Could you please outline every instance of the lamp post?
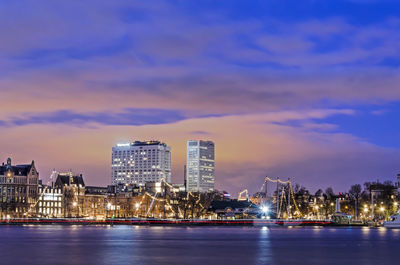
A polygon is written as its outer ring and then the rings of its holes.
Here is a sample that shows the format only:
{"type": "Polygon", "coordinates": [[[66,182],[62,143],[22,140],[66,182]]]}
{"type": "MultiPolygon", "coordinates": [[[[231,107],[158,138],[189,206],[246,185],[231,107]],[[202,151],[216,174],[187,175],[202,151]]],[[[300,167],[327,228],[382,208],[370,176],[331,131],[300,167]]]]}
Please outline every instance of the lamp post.
{"type": "Polygon", "coordinates": [[[380,209],[379,209],[382,214],[383,218],[386,219],[385,217],[385,213],[383,212],[385,212],[385,208],[382,206],[381,205],[380,209]]]}

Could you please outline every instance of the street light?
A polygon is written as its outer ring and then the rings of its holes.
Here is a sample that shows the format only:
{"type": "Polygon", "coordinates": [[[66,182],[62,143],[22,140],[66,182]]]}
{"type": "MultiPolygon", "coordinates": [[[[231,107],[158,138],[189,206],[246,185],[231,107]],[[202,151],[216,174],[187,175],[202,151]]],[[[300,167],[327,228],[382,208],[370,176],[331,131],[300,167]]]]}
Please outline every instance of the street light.
{"type": "Polygon", "coordinates": [[[77,202],[74,201],[73,204],[74,208],[75,207],[77,206],[77,202]]]}
{"type": "Polygon", "coordinates": [[[380,211],[383,212],[384,212],[385,208],[384,207],[380,207],[380,211]]]}
{"type": "Polygon", "coordinates": [[[262,206],[262,208],[261,209],[264,214],[267,214],[269,211],[269,207],[267,206],[262,206]]]}

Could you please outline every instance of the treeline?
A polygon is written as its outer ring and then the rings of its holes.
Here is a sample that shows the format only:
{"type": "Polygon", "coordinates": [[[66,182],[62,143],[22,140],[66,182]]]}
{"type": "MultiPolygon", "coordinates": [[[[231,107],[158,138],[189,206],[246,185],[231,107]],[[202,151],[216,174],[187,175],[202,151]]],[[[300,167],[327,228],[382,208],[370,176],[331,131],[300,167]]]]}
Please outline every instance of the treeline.
{"type": "Polygon", "coordinates": [[[377,181],[378,182],[365,182],[363,185],[359,184],[355,184],[350,187],[348,191],[335,193],[333,189],[329,186],[326,190],[318,189],[313,195],[304,187],[297,184],[293,187],[294,196],[298,206],[304,215],[310,215],[323,217],[327,218],[335,212],[336,199],[339,199],[341,210],[341,212],[353,215],[357,219],[362,219],[385,218],[397,213],[399,202],[398,187],[391,181],[386,181],[382,183],[377,181]]]}

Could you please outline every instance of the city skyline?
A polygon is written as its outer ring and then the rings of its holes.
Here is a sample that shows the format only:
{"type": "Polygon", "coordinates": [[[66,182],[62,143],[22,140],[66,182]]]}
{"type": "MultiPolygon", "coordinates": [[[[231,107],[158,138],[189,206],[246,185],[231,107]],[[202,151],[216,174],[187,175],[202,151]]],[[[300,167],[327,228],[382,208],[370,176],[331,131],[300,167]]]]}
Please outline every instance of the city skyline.
{"type": "Polygon", "coordinates": [[[83,3],[45,3],[34,1],[8,1],[0,4],[1,40],[0,47],[0,88],[3,98],[0,115],[1,140],[0,157],[3,161],[9,157],[22,162],[34,159],[43,179],[49,178],[53,168],[81,172],[92,185],[106,185],[110,178],[110,148],[117,143],[131,139],[158,139],[172,147],[172,182],[182,183],[186,152],[186,139],[210,139],[218,145],[215,189],[225,189],[233,194],[246,188],[255,191],[265,176],[288,178],[311,189],[331,186],[336,191],[344,191],[352,184],[378,180],[394,180],[400,169],[399,115],[400,107],[398,34],[400,5],[392,1],[356,0],[318,1],[254,1],[251,5],[240,1],[229,3],[155,1],[151,4],[140,1],[91,1],[83,3]]]}

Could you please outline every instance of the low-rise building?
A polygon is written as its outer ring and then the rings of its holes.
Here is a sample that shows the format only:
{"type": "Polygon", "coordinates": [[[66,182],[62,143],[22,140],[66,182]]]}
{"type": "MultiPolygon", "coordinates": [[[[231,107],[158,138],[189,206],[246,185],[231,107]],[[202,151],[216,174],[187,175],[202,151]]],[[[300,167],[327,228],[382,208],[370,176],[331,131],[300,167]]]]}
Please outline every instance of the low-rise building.
{"type": "Polygon", "coordinates": [[[83,217],[91,219],[102,219],[106,218],[106,209],[108,200],[109,192],[109,187],[103,187],[85,186],[85,192],[83,208],[83,217]]]}
{"type": "Polygon", "coordinates": [[[63,217],[83,217],[83,212],[85,193],[85,184],[82,175],[75,175],[71,172],[66,173],[59,173],[55,182],[54,187],[62,189],[63,198],[62,199],[62,211],[63,217]]]}
{"type": "Polygon", "coordinates": [[[34,161],[30,164],[18,165],[12,165],[9,157],[6,164],[3,163],[0,167],[0,218],[18,218],[34,216],[36,215],[36,205],[38,197],[38,186],[39,174],[36,169],[34,161]]]}
{"type": "Polygon", "coordinates": [[[37,211],[38,217],[58,218],[63,217],[62,212],[62,202],[63,196],[61,187],[57,187],[46,185],[39,185],[39,200],[37,204],[37,211]]]}

